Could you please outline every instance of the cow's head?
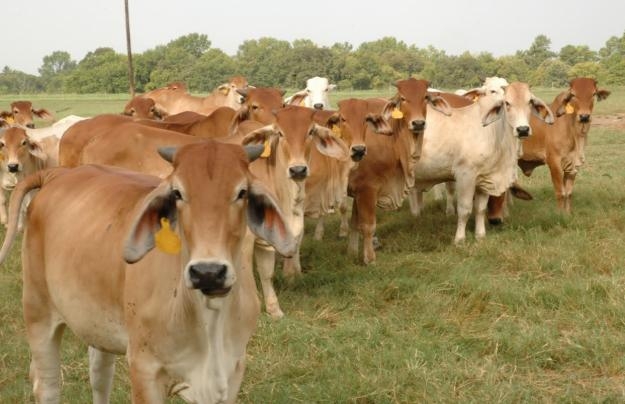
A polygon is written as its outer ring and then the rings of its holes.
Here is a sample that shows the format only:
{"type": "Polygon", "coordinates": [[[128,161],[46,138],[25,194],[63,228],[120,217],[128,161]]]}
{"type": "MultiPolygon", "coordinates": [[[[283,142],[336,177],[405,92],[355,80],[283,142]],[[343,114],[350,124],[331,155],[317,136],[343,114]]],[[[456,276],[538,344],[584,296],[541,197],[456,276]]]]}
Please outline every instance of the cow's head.
{"type": "Polygon", "coordinates": [[[164,148],[159,150],[160,155],[173,165],[173,172],[135,208],[132,225],[125,241],[124,258],[129,263],[135,263],[156,246],[161,248],[163,232],[179,243],[178,251],[168,251],[183,256],[183,278],[187,287],[199,291],[208,298],[225,296],[236,282],[241,244],[247,225],[256,235],[266,240],[282,254],[289,256],[295,252],[296,243],[286,224],[275,198],[248,170],[249,160],[257,157],[262,151],[261,147],[248,147],[246,151],[241,146],[210,141],[183,146],[179,148],[164,148]]]}
{"type": "Polygon", "coordinates": [[[595,96],[599,102],[605,99],[610,95],[610,91],[597,88],[597,81],[591,78],[576,78],[570,81],[568,90],[560,94],[557,98],[557,104],[555,107],[557,116],[561,116],[567,114],[575,114],[577,122],[583,125],[587,125],[591,122],[595,96]]]}
{"type": "Polygon", "coordinates": [[[244,97],[237,93],[238,89],[245,90],[250,86],[246,78],[242,76],[233,76],[228,83],[221,84],[216,91],[226,97],[228,101],[226,105],[236,110],[240,107],[243,102],[244,97]]]}
{"type": "Polygon", "coordinates": [[[46,161],[48,157],[39,143],[31,139],[23,128],[16,127],[12,127],[0,132],[0,149],[1,171],[18,175],[22,172],[27,161],[32,157],[42,162],[46,161]]]}
{"type": "Polygon", "coordinates": [[[284,91],[273,88],[259,88],[251,87],[246,89],[238,89],[235,91],[243,97],[242,105],[233,119],[230,132],[234,133],[240,123],[246,120],[254,120],[266,125],[275,122],[275,112],[284,106],[283,96],[284,91]]]}
{"type": "Polygon", "coordinates": [[[412,78],[405,80],[396,81],[397,93],[387,104],[382,111],[382,115],[387,119],[392,119],[398,122],[403,122],[406,126],[414,135],[418,135],[422,134],[426,127],[427,104],[435,110],[447,115],[451,115],[451,109],[447,101],[435,93],[428,93],[429,82],[425,80],[419,80],[412,78]]]}
{"type": "Polygon", "coordinates": [[[339,109],[337,113],[332,116],[328,120],[327,126],[331,128],[333,132],[337,132],[350,148],[350,157],[355,162],[361,161],[365,156],[367,151],[366,142],[366,134],[368,125],[375,133],[390,133],[391,129],[386,120],[381,116],[379,112],[384,104],[377,103],[377,108],[373,107],[374,101],[352,98],[339,101],[338,105],[339,109]],[[377,113],[370,111],[378,109],[377,113]]]}
{"type": "Polygon", "coordinates": [[[155,102],[152,98],[147,98],[138,96],[133,98],[125,105],[124,110],[122,114],[136,118],[141,119],[162,120],[165,113],[157,108],[155,102]]]}
{"type": "Polygon", "coordinates": [[[333,84],[330,84],[328,78],[314,77],[307,80],[305,89],[308,99],[306,102],[306,106],[316,109],[327,109],[329,106],[329,100],[328,93],[337,86],[333,84]]]}
{"type": "Polygon", "coordinates": [[[309,174],[308,164],[310,157],[310,147],[314,144],[321,153],[330,157],[342,160],[348,158],[347,147],[343,141],[332,134],[331,130],[314,122],[314,110],[304,107],[290,106],[276,111],[274,123],[261,128],[250,133],[244,137],[242,144],[262,144],[266,146],[265,156],[275,162],[279,159],[284,164],[288,178],[297,181],[303,181],[309,174]]]}
{"type": "Polygon", "coordinates": [[[33,109],[31,101],[16,101],[11,103],[11,112],[5,111],[0,112],[0,117],[7,122],[7,123],[29,128],[34,128],[34,116],[44,119],[53,119],[53,115],[46,109],[33,109]]]}
{"type": "Polygon", "coordinates": [[[530,116],[533,114],[548,124],[552,124],[554,120],[553,114],[549,107],[540,99],[533,94],[526,83],[515,82],[507,86],[503,95],[497,93],[483,94],[479,99],[480,107],[484,113],[482,119],[483,126],[486,126],[502,118],[506,120],[507,124],[511,127],[514,135],[520,138],[524,138],[531,135],[530,116]]]}

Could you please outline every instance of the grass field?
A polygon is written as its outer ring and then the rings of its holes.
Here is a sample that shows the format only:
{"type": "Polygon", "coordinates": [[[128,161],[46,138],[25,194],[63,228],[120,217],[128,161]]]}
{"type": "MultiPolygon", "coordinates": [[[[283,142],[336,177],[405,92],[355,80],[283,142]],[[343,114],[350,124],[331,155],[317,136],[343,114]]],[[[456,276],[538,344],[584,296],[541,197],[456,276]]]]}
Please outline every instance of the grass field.
{"type": "MultiPolygon", "coordinates": [[[[383,245],[375,265],[365,266],[346,256],[346,241],[338,238],[338,219],[330,220],[323,243],[311,239],[313,222],[308,222],[302,255],[305,275],[291,283],[279,276],[275,282],[286,318],[275,323],[263,314],[248,349],[248,368],[239,398],[240,403],[508,403],[512,402],[625,403],[625,163],[625,130],[607,125],[591,129],[586,163],[576,180],[572,216],[558,214],[547,168],[538,168],[531,178],[521,177],[521,183],[535,196],[532,202],[517,201],[502,228],[487,227],[487,239],[476,242],[470,234],[464,247],[452,246],[456,218],[444,217],[444,203],[430,200],[420,219],[412,218],[406,206],[395,212],[379,212],[377,233],[383,245]]],[[[18,246],[0,271],[0,403],[29,403],[33,401],[28,374],[29,355],[21,312],[21,279],[18,246]]],[[[0,109],[8,107],[9,100],[32,99],[36,107],[52,109],[59,118],[71,114],[85,115],[121,111],[127,96],[4,96],[0,96],[0,109]]],[[[86,346],[67,332],[63,345],[63,403],[90,403],[86,346]]],[[[129,387],[124,358],[119,358],[112,403],[129,403],[129,387]]],[[[597,116],[625,112],[625,89],[619,89],[594,108],[597,116]]],[[[549,103],[558,90],[537,89],[536,94],[549,103]]],[[[332,100],[372,95],[359,93],[335,93],[332,100]]]]}

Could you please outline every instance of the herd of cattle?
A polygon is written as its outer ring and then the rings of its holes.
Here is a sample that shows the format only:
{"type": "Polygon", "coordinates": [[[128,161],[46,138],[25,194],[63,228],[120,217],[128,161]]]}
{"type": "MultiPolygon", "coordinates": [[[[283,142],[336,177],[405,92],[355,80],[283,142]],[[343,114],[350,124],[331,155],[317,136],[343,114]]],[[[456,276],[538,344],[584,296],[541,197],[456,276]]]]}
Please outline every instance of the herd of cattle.
{"type": "Polygon", "coordinates": [[[246,346],[255,329],[260,310],[253,270],[259,275],[266,311],[275,319],[283,316],[272,282],[277,253],[284,257],[283,270],[288,277],[301,272],[299,253],[306,216],[318,218],[314,238],[323,238],[323,216],[335,211],[341,212],[340,236],[349,236],[347,251],[358,256],[362,236],[362,260],[367,264],[376,261],[376,207],[395,210],[408,198],[412,214],[419,215],[423,202],[423,192],[438,184],[447,185],[447,214],[458,214],[454,243],[463,243],[468,217],[475,212],[475,238],[485,237],[485,221],[501,223],[508,194],[531,198],[517,183],[517,166],[528,176],[539,164],[549,166],[559,208],[570,213],[573,182],[585,159],[584,150],[595,98],[603,100],[611,93],[589,78],[577,78],[548,105],[533,94],[527,84],[489,77],[482,87],[450,94],[431,88],[427,81],[412,78],[396,82],[397,93],[389,99],[342,99],[337,110],[329,110],[328,93],[333,87],[324,77],[308,79],[307,88],[285,99],[283,90],[252,87],[239,75],[204,98],[190,95],[179,81],[130,99],[122,114],[108,114],[87,118],[69,116],[46,128],[34,129],[33,115],[51,120],[53,114],[26,101],[12,102],[10,111],[0,112],[0,173],[0,220],[8,228],[0,253],[0,262],[5,260],[18,232],[22,230],[23,310],[32,359],[30,373],[38,403],[60,402],[60,345],[63,328],[68,327],[89,345],[90,377],[94,403],[109,403],[116,354],[127,354],[134,403],[160,403],[174,393],[193,403],[234,402],[245,370],[246,346]],[[349,196],[353,199],[350,219],[347,214],[349,196]],[[5,192],[12,191],[7,212],[5,192]]]}

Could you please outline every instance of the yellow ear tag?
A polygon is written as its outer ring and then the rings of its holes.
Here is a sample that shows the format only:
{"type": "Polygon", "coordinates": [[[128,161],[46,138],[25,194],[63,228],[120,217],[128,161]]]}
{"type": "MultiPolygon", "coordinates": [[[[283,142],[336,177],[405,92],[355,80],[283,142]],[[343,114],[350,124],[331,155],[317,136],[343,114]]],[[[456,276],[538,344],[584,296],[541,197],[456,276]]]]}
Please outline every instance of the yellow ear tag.
{"type": "Polygon", "coordinates": [[[155,243],[157,248],[162,251],[169,254],[175,255],[179,253],[181,248],[181,242],[179,237],[172,230],[168,219],[164,217],[160,219],[161,229],[155,233],[155,243]]]}
{"type": "Polygon", "coordinates": [[[403,114],[399,108],[394,108],[391,114],[391,117],[394,119],[401,119],[403,118],[403,114]]]}
{"type": "Polygon", "coordinates": [[[573,114],[574,112],[574,107],[569,103],[567,103],[565,107],[565,110],[566,114],[573,114]]]}
{"type": "Polygon", "coordinates": [[[264,148],[262,154],[259,156],[262,158],[268,158],[271,154],[271,147],[270,140],[271,139],[267,138],[264,143],[264,148]]]}
{"type": "Polygon", "coordinates": [[[303,98],[301,102],[300,100],[299,106],[305,106],[305,98],[303,98]]]}
{"type": "Polygon", "coordinates": [[[16,122],[15,121],[13,116],[8,116],[5,118],[4,119],[8,124],[12,125],[16,122]]]}
{"type": "Polygon", "coordinates": [[[223,95],[228,95],[230,90],[228,87],[220,87],[219,90],[223,95]]]}
{"type": "Polygon", "coordinates": [[[333,125],[331,129],[332,132],[336,137],[341,138],[342,138],[342,133],[340,127],[337,125],[333,125]]]}

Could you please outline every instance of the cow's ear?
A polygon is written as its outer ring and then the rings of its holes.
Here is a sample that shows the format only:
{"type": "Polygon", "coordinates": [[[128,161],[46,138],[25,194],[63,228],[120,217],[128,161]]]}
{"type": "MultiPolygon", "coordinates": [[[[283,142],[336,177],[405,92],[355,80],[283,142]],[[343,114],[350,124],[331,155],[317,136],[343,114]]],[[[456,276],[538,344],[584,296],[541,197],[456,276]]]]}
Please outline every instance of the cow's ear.
{"type": "Polygon", "coordinates": [[[611,93],[609,90],[602,89],[598,89],[595,94],[597,98],[598,101],[601,101],[606,99],[611,93]]]}
{"type": "Polygon", "coordinates": [[[516,183],[512,183],[514,184],[510,187],[511,194],[515,197],[522,200],[533,200],[533,196],[526,190],[516,183]]]}
{"type": "Polygon", "coordinates": [[[532,113],[537,117],[542,120],[546,123],[550,125],[554,123],[554,117],[553,113],[549,107],[540,99],[532,95],[530,100],[531,108],[532,113]]]}
{"type": "MultiPolygon", "coordinates": [[[[229,129],[229,134],[233,134],[237,131],[239,126],[242,122],[250,119],[250,108],[246,105],[242,105],[238,110],[233,117],[229,129]]],[[[239,92],[238,88],[236,91],[239,92]]]]}
{"type": "Polygon", "coordinates": [[[54,116],[46,109],[37,109],[39,110],[32,109],[32,113],[38,117],[44,119],[49,120],[54,119],[54,116]]]}
{"type": "Polygon", "coordinates": [[[340,160],[344,160],[349,157],[347,145],[339,138],[333,136],[332,131],[326,127],[316,124],[314,124],[310,131],[318,151],[326,156],[340,160]]]}
{"type": "Polygon", "coordinates": [[[0,114],[0,118],[4,119],[5,121],[8,118],[13,116],[12,112],[5,111],[1,111],[0,114]]]}
{"type": "Polygon", "coordinates": [[[3,117],[0,117],[0,128],[6,128],[10,127],[9,121],[8,123],[3,117]]]}
{"type": "Polygon", "coordinates": [[[473,88],[463,93],[461,96],[466,98],[474,102],[475,102],[481,97],[485,95],[484,89],[480,88],[473,88]]]}
{"type": "Polygon", "coordinates": [[[340,121],[340,117],[339,113],[335,113],[329,117],[326,122],[326,127],[331,128],[336,125],[339,125],[340,121]]]}
{"type": "Polygon", "coordinates": [[[40,143],[29,138],[28,138],[27,142],[28,146],[28,150],[31,155],[40,160],[44,162],[48,159],[48,155],[47,154],[40,143]]]}
{"type": "Polygon", "coordinates": [[[443,97],[430,94],[427,94],[426,98],[431,107],[435,110],[442,113],[447,116],[451,116],[451,108],[447,101],[443,97]]]}
{"type": "Polygon", "coordinates": [[[483,126],[487,126],[493,123],[502,118],[503,114],[504,106],[504,100],[498,100],[492,106],[488,108],[487,112],[482,116],[482,122],[483,126]]]}
{"type": "Polygon", "coordinates": [[[270,140],[272,136],[276,136],[278,134],[276,130],[272,124],[271,124],[255,130],[245,135],[241,141],[241,144],[244,146],[250,144],[262,144],[270,140]]]}
{"type": "Polygon", "coordinates": [[[220,93],[224,95],[228,95],[230,91],[230,88],[228,84],[221,84],[217,89],[220,93]]]}
{"type": "Polygon", "coordinates": [[[387,119],[385,119],[382,115],[378,114],[369,113],[365,119],[366,122],[375,133],[389,136],[393,134],[392,128],[387,119]]]}
{"type": "Polygon", "coordinates": [[[128,263],[134,263],[142,259],[145,255],[155,247],[155,233],[161,229],[162,224],[161,219],[166,218],[174,228],[177,218],[176,202],[179,192],[172,190],[170,184],[164,182],[147,195],[144,199],[135,209],[129,232],[126,237],[124,245],[124,260],[128,263]]]}
{"type": "Polygon", "coordinates": [[[297,246],[296,240],[288,226],[283,214],[277,203],[276,199],[270,191],[258,180],[253,180],[248,191],[247,216],[247,223],[250,230],[256,235],[270,244],[281,254],[286,257],[290,257],[296,252],[297,246]]]}
{"type": "Polygon", "coordinates": [[[285,100],[285,104],[288,105],[296,105],[298,106],[303,104],[304,100],[308,94],[305,90],[304,90],[294,94],[290,97],[285,100]]]}

